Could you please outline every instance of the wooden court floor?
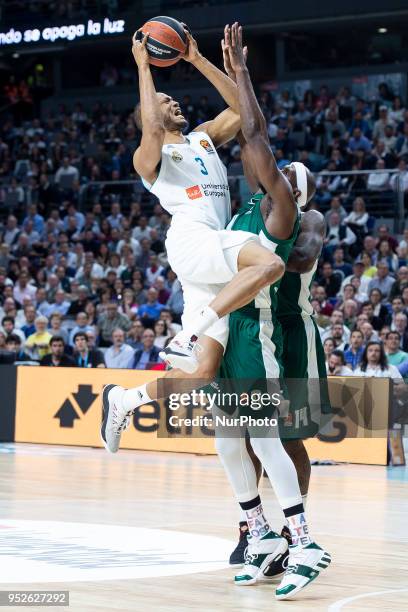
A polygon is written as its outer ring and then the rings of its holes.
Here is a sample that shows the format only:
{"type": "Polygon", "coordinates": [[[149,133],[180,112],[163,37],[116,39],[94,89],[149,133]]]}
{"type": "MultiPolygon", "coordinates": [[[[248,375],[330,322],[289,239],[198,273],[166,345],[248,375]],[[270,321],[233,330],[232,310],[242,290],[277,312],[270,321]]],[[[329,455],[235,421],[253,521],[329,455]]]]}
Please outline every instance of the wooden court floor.
{"type": "MultiPolygon", "coordinates": [[[[345,465],[313,467],[307,512],[312,534],[332,555],[333,562],[327,571],[294,601],[278,602],[274,599],[274,583],[264,583],[249,587],[236,587],[232,582],[233,570],[224,563],[236,539],[237,508],[217,457],[162,453],[124,451],[110,457],[104,450],[17,444],[0,446],[0,590],[70,590],[70,606],[46,609],[81,612],[122,611],[229,611],[258,612],[262,610],[366,611],[373,610],[408,611],[408,469],[345,465]]],[[[265,481],[262,493],[267,514],[276,529],[280,528],[283,519],[269,485],[265,481]]],[[[31,609],[21,607],[0,609],[31,609]]]]}

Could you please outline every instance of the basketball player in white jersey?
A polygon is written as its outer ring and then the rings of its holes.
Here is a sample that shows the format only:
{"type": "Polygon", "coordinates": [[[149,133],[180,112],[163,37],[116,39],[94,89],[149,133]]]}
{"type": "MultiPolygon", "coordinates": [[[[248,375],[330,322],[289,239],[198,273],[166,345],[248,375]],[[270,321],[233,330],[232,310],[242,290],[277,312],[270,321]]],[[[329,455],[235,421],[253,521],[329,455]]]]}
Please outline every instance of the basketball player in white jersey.
{"type": "MultiPolygon", "coordinates": [[[[284,264],[280,257],[261,245],[258,236],[245,231],[229,231],[224,229],[231,216],[227,172],[215,149],[235,137],[240,125],[240,120],[236,84],[201,55],[190,33],[186,32],[189,41],[185,59],[193,64],[216,88],[230,107],[213,120],[203,124],[186,136],[182,133],[187,124],[178,103],[169,96],[155,91],[146,48],[147,33],[141,42],[134,38],[132,51],[139,71],[140,106],[136,113],[136,119],[142,130],[141,144],[134,154],[134,166],[146,185],[160,200],[161,204],[173,217],[166,242],[169,263],[180,279],[184,293],[183,331],[179,333],[166,349],[165,359],[172,366],[194,375],[196,379],[211,380],[215,377],[228,340],[228,314],[250,302],[261,290],[277,281],[284,274],[284,264]],[[195,356],[194,345],[200,337],[200,357],[195,356]]],[[[116,385],[107,385],[103,393],[104,416],[101,433],[106,448],[112,452],[117,452],[122,430],[127,426],[130,416],[136,407],[159,397],[157,382],[126,390],[116,385]]],[[[166,375],[172,377],[187,377],[179,370],[173,370],[166,375]]]]}

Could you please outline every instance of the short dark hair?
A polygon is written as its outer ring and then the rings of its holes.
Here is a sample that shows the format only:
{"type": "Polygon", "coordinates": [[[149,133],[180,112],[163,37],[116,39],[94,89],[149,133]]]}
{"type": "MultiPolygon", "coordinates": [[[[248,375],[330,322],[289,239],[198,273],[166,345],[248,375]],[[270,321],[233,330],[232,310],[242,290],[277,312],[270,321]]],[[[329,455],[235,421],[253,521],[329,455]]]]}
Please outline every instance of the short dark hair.
{"type": "Polygon", "coordinates": [[[12,333],[8,335],[5,341],[7,345],[7,343],[12,342],[16,344],[21,345],[22,342],[20,336],[12,333]]]}
{"type": "Polygon", "coordinates": [[[392,335],[397,335],[400,342],[401,338],[401,334],[398,331],[394,330],[390,330],[386,335],[386,339],[387,339],[392,335]]]}
{"type": "Polygon", "coordinates": [[[76,332],[73,338],[73,342],[75,343],[77,338],[80,337],[84,338],[88,343],[89,340],[87,334],[84,332],[76,332]]]}
{"type": "Polygon", "coordinates": [[[53,343],[58,342],[62,342],[65,347],[65,342],[62,336],[56,335],[54,336],[52,336],[49,342],[50,347],[53,343]]]}
{"type": "Polygon", "coordinates": [[[4,326],[4,323],[7,322],[12,322],[14,326],[15,320],[12,316],[9,316],[7,315],[3,317],[2,322],[2,326],[4,326]]]}
{"type": "Polygon", "coordinates": [[[362,336],[360,337],[363,337],[363,334],[361,330],[356,328],[351,331],[350,338],[354,333],[358,333],[362,336]]]}
{"type": "Polygon", "coordinates": [[[339,350],[340,349],[336,349],[332,351],[331,355],[333,355],[338,357],[341,359],[342,365],[345,365],[345,359],[343,351],[339,350]]]}

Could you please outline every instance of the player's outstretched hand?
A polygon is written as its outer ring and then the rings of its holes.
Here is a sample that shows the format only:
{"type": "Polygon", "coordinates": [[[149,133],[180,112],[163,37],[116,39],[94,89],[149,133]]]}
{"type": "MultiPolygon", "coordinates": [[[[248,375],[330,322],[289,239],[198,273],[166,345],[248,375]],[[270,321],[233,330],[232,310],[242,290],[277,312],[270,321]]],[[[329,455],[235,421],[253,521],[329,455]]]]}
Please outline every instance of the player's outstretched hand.
{"type": "MultiPolygon", "coordinates": [[[[221,41],[221,45],[223,54],[224,69],[227,75],[236,83],[236,78],[235,71],[233,70],[229,54],[230,40],[230,28],[227,24],[224,29],[224,37],[221,41]]],[[[243,49],[243,53],[245,62],[246,64],[248,53],[248,49],[246,45],[243,49]]]]}
{"type": "Polygon", "coordinates": [[[189,62],[194,64],[194,63],[201,55],[199,51],[197,41],[193,37],[190,31],[186,25],[183,22],[182,25],[187,37],[187,48],[185,53],[182,57],[185,61],[189,62]]]}
{"type": "Polygon", "coordinates": [[[246,55],[242,43],[242,27],[236,22],[231,27],[227,25],[224,32],[224,44],[227,48],[230,62],[233,71],[236,72],[246,67],[246,55]]]}
{"type": "Polygon", "coordinates": [[[132,41],[132,53],[137,65],[140,69],[140,67],[145,65],[149,65],[149,57],[146,46],[149,34],[148,32],[144,34],[139,30],[133,35],[132,41]]]}

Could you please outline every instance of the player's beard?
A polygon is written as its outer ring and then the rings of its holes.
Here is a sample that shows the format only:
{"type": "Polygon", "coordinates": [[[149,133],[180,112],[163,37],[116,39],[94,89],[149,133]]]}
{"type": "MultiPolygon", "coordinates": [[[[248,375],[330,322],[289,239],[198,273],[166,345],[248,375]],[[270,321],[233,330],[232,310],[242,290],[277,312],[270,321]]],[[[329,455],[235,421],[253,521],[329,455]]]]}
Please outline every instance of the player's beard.
{"type": "Polygon", "coordinates": [[[184,117],[180,116],[177,117],[177,118],[169,116],[165,119],[164,126],[166,130],[171,132],[178,131],[183,131],[188,126],[188,122],[187,121],[184,117]]]}

